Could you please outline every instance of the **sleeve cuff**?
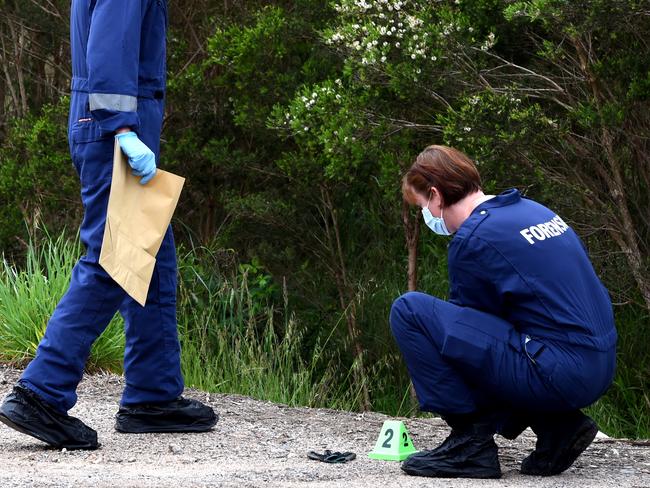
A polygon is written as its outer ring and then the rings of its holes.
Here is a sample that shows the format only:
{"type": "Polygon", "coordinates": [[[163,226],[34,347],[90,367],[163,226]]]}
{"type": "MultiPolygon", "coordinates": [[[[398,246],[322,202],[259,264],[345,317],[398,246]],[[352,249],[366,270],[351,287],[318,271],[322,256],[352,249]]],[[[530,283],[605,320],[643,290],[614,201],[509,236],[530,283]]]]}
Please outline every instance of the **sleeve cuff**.
{"type": "Polygon", "coordinates": [[[139,118],[137,112],[123,112],[101,109],[92,111],[92,113],[98,122],[102,135],[109,135],[113,133],[118,129],[124,127],[130,127],[132,131],[137,132],[139,128],[139,118]]]}

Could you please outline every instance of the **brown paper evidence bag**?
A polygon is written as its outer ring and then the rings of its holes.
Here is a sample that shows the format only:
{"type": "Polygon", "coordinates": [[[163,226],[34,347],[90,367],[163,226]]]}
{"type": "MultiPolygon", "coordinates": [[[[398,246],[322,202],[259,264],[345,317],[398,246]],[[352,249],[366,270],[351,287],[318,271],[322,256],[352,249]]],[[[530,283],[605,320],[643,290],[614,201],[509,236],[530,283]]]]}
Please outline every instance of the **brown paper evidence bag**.
{"type": "Polygon", "coordinates": [[[179,199],[185,179],[171,173],[158,169],[155,177],[144,186],[139,183],[140,177],[132,176],[130,167],[116,139],[115,143],[112,180],[106,222],[99,262],[106,272],[136,301],[141,305],[145,305],[157,255],[179,199]]]}

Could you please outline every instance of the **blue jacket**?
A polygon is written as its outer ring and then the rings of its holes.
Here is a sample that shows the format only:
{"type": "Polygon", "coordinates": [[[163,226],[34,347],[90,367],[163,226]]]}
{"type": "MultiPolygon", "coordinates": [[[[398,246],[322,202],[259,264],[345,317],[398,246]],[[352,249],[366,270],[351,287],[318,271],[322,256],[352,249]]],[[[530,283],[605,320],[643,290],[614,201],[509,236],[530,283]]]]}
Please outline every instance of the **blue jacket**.
{"type": "Polygon", "coordinates": [[[549,209],[531,200],[522,198],[519,192],[513,188],[479,205],[461,226],[450,243],[448,262],[450,282],[450,302],[460,305],[472,307],[501,317],[513,324],[521,332],[534,337],[553,339],[606,351],[617,342],[611,302],[608,292],[596,275],[583,244],[577,235],[562,219],[549,209]]]}
{"type": "Polygon", "coordinates": [[[72,0],[71,17],[72,91],[88,93],[88,105],[93,118],[97,120],[102,133],[106,135],[121,127],[127,126],[137,131],[141,122],[138,112],[138,98],[163,99],[166,80],[165,46],[167,17],[167,0],[72,0]]]}

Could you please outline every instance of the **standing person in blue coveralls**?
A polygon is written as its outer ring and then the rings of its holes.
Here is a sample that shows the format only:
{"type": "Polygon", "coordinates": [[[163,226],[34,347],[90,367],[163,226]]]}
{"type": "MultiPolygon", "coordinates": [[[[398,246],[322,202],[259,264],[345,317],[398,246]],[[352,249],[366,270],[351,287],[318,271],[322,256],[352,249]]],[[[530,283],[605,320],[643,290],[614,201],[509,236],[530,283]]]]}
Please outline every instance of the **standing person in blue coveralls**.
{"type": "Polygon", "coordinates": [[[115,425],[117,431],[130,433],[157,432],[200,432],[212,429],[218,418],[212,408],[181,396],[184,384],[180,368],[180,354],[176,318],[176,298],[177,272],[175,248],[171,227],[167,231],[158,254],[146,304],[143,308],[127,295],[98,264],[106,217],[111,180],[115,137],[143,186],[155,176],[163,115],[166,75],[167,0],[71,0],[72,91],[68,134],[72,160],[81,180],[81,196],[85,212],[80,233],[86,252],[73,269],[70,287],[54,311],[35,357],[0,408],[0,420],[11,427],[59,448],[94,449],[99,446],[96,432],[81,421],[66,414],[77,401],[76,390],[92,345],[118,310],[125,319],[126,348],[124,362],[125,386],[115,425]]]}
{"type": "Polygon", "coordinates": [[[448,302],[420,292],[409,292],[395,300],[390,315],[391,328],[401,350],[423,411],[438,412],[451,428],[451,434],[438,448],[414,454],[401,465],[406,474],[435,477],[497,478],[501,476],[495,432],[513,440],[529,425],[538,437],[535,450],[521,462],[522,474],[550,476],[568,469],[593,440],[598,430],[594,421],[578,410],[597,400],[611,384],[615,368],[617,337],[609,294],[597,276],[579,237],[556,213],[511,189],[496,196],[484,195],[476,165],[462,152],[446,146],[429,146],[419,156],[403,178],[403,194],[406,201],[421,208],[425,224],[436,234],[453,236],[447,249],[450,289],[448,302]]]}

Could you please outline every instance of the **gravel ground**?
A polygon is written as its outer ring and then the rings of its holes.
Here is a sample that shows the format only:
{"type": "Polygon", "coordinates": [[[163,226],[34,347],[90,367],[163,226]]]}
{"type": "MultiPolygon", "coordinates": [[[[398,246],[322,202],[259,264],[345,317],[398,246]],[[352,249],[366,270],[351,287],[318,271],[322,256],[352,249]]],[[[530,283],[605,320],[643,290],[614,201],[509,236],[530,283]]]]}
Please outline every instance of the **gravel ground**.
{"type": "MultiPolygon", "coordinates": [[[[210,403],[220,414],[220,420],[213,432],[202,434],[159,434],[125,435],[113,431],[113,420],[123,384],[122,378],[114,375],[94,375],[86,378],[79,387],[79,404],[70,412],[97,430],[102,447],[96,451],[62,451],[49,448],[40,442],[0,425],[0,486],[5,487],[199,487],[301,487],[306,486],[360,488],[384,486],[417,487],[568,487],[611,487],[650,488],[650,442],[635,442],[599,437],[569,470],[560,476],[549,478],[525,477],[518,472],[519,463],[534,446],[534,436],[528,431],[514,442],[497,437],[504,476],[499,480],[461,480],[414,478],[403,475],[397,462],[370,460],[366,455],[373,447],[386,416],[374,413],[361,414],[322,409],[293,408],[236,395],[218,395],[190,390],[185,395],[210,403]],[[332,465],[306,459],[306,452],[310,450],[321,452],[326,449],[357,452],[357,459],[346,464],[332,465]]],[[[404,419],[417,449],[432,448],[446,437],[448,430],[439,419],[404,419]]],[[[0,395],[4,397],[18,377],[20,371],[0,366],[0,395]]]]}

